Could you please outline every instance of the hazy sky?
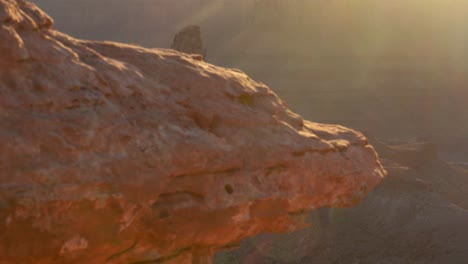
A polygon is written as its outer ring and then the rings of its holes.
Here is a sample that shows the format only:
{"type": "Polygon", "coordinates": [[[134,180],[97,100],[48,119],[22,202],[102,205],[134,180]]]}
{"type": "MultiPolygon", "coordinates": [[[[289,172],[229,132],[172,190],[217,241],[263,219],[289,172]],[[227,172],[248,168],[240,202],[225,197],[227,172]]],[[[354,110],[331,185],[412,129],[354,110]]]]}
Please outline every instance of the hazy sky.
{"type": "Polygon", "coordinates": [[[68,0],[36,0],[35,2],[54,17],[58,28],[82,38],[107,39],[137,43],[147,46],[167,47],[176,30],[188,24],[196,24],[201,25],[206,42],[211,53],[230,51],[235,52],[239,51],[306,52],[321,54],[325,53],[366,54],[428,55],[459,56],[465,54],[468,45],[468,1],[432,0],[394,0],[390,1],[374,0],[292,0],[288,1],[264,0],[267,4],[254,6],[254,0],[68,0]]]}

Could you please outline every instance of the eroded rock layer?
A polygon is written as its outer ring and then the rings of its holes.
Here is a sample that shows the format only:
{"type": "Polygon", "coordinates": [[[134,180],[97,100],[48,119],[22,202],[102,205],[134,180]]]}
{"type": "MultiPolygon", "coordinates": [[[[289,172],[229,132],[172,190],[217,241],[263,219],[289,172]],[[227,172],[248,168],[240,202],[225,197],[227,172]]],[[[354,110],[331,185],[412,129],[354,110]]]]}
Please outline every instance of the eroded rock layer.
{"type": "Polygon", "coordinates": [[[209,262],[214,250],[232,245],[247,237],[266,231],[291,231],[303,227],[302,216],[307,211],[324,206],[348,206],[359,201],[380,182],[385,173],[373,149],[361,133],[336,125],[317,124],[303,119],[289,110],[284,103],[266,85],[253,81],[241,71],[217,67],[172,50],[151,49],[116,43],[78,40],[54,30],[52,19],[31,3],[18,0],[0,0],[0,262],[5,263],[96,263],[209,262]]]}

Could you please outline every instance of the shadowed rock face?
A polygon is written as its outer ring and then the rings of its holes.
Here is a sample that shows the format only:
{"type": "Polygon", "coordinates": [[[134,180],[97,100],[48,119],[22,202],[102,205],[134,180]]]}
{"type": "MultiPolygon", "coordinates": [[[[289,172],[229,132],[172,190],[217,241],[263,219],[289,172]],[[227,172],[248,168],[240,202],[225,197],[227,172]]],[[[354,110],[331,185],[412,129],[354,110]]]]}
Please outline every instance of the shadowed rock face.
{"type": "Polygon", "coordinates": [[[174,38],[171,48],[178,51],[190,54],[197,54],[202,56],[202,59],[206,59],[207,51],[203,46],[200,27],[198,26],[192,25],[184,28],[177,33],[174,38]]]}
{"type": "Polygon", "coordinates": [[[52,19],[28,2],[16,0],[0,0],[0,48],[2,52],[0,59],[0,164],[0,254],[2,263],[145,263],[154,262],[191,263],[209,262],[214,251],[259,233],[293,231],[304,226],[301,215],[310,210],[325,206],[339,207],[356,204],[381,181],[385,173],[373,149],[361,133],[336,125],[327,125],[310,122],[291,112],[282,101],[265,85],[254,81],[238,70],[220,68],[195,59],[189,55],[170,50],[144,48],[116,43],[78,40],[52,29],[52,19]]]}

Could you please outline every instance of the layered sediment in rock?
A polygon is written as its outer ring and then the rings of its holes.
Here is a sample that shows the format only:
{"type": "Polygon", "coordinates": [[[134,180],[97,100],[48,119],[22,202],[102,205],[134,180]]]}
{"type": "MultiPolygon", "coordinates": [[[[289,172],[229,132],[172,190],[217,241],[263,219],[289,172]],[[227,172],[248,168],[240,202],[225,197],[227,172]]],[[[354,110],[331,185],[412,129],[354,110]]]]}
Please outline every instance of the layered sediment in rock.
{"type": "Polygon", "coordinates": [[[373,149],[361,133],[336,125],[327,125],[310,122],[291,112],[281,100],[266,86],[252,80],[241,71],[217,67],[172,50],[151,49],[115,43],[78,40],[52,29],[52,20],[34,5],[21,0],[0,0],[0,124],[0,254],[2,263],[136,263],[165,262],[184,263],[209,261],[214,251],[259,233],[291,231],[303,227],[302,215],[307,211],[324,206],[343,206],[352,205],[364,198],[381,180],[385,173],[373,149]]]}

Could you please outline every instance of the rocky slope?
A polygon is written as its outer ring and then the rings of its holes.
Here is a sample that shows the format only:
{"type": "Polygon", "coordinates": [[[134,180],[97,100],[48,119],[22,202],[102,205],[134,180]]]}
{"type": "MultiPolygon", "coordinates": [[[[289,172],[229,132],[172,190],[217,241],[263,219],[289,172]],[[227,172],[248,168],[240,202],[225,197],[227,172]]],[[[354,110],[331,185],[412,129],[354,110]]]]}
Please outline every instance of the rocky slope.
{"type": "Polygon", "coordinates": [[[364,198],[381,180],[385,173],[373,149],[361,133],[336,125],[327,125],[310,122],[291,112],[282,101],[266,86],[253,80],[238,70],[220,68],[201,61],[199,56],[194,57],[171,50],[151,49],[116,43],[78,40],[54,30],[52,19],[30,2],[19,0],[0,0],[0,181],[0,263],[209,263],[214,250],[232,245],[247,237],[266,231],[276,232],[291,231],[304,227],[303,215],[310,210],[324,206],[338,207],[352,205],[364,198]]]}

